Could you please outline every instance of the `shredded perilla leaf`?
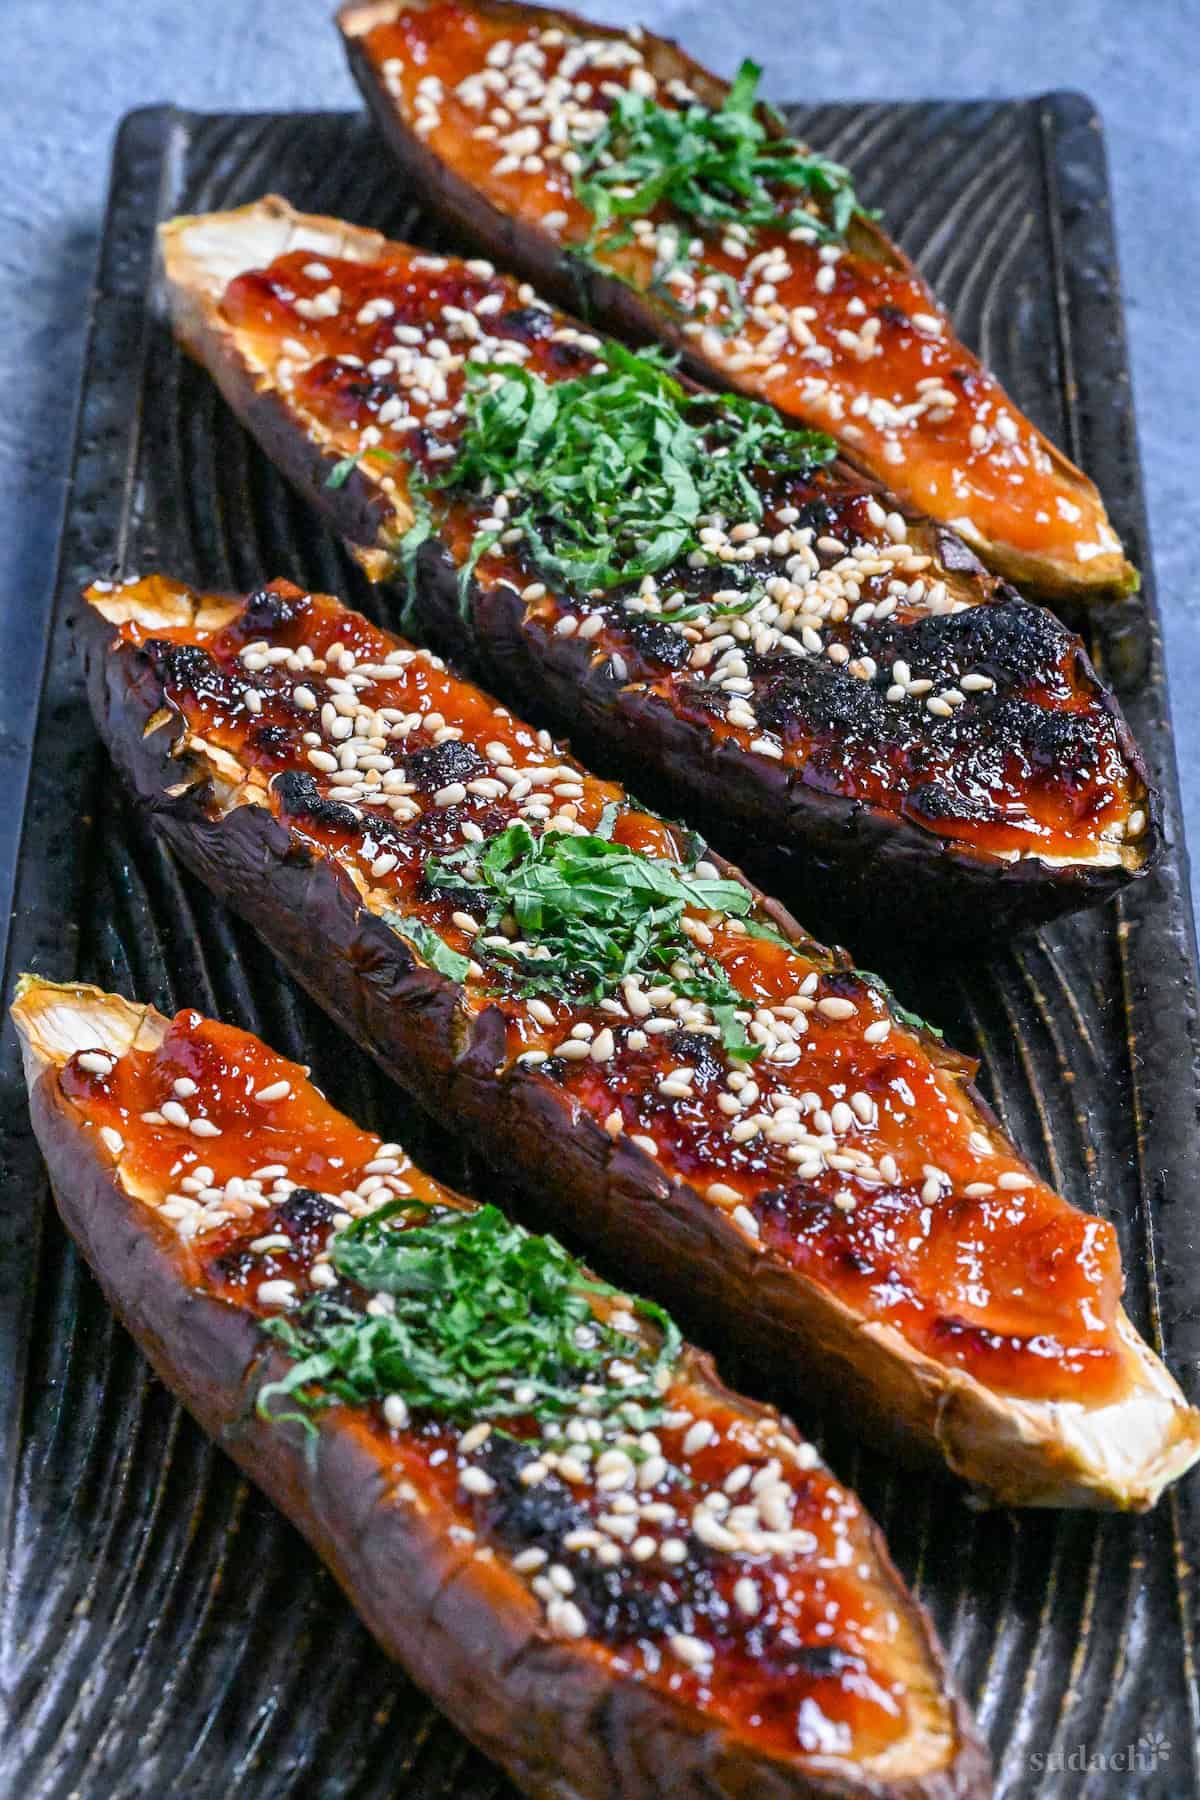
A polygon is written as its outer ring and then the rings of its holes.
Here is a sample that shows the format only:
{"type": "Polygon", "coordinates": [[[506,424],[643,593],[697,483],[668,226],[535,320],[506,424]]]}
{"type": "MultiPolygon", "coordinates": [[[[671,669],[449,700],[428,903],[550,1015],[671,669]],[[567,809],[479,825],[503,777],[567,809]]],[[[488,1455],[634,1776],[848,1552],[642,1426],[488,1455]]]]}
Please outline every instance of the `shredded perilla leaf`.
{"type": "Polygon", "coordinates": [[[652,1327],[645,1337],[607,1324],[594,1314],[592,1299],[616,1296],[619,1291],[594,1279],[554,1238],[528,1233],[490,1205],[469,1211],[398,1198],[330,1238],[330,1259],[337,1274],[372,1296],[390,1295],[392,1310],[366,1313],[335,1292],[317,1294],[290,1317],[267,1317],[261,1327],[296,1361],[282,1378],[263,1387],[256,1403],[262,1417],[295,1420],[313,1429],[310,1415],[340,1401],[361,1404],[398,1394],[411,1410],[460,1423],[529,1418],[552,1432],[556,1421],[578,1410],[585,1383],[594,1417],[634,1407],[639,1430],[661,1417],[662,1388],[679,1354],[682,1339],[670,1316],[650,1302],[631,1300],[635,1315],[652,1327]],[[606,1373],[615,1358],[628,1373],[616,1383],[606,1373]],[[277,1411],[278,1400],[290,1402],[295,1410],[277,1411]]]}
{"type": "Polygon", "coordinates": [[[703,955],[681,925],[687,908],[742,918],[753,908],[753,896],[737,881],[700,875],[692,868],[612,842],[613,808],[594,834],[535,833],[518,821],[487,840],[425,863],[425,884],[482,916],[480,932],[472,939],[472,953],[482,965],[517,976],[517,992],[597,1002],[614,993],[631,974],[709,1007],[728,1055],[741,1062],[759,1055],[736,1012],[749,1006],[715,961],[703,955]],[[506,925],[513,931],[511,942],[497,933],[506,925]]]}
{"type": "MultiPolygon", "coordinates": [[[[409,536],[415,546],[430,533],[431,502],[439,491],[509,497],[505,529],[520,530],[526,552],[541,571],[567,589],[582,594],[632,583],[661,571],[699,547],[698,530],[713,515],[759,520],[764,504],[753,474],[806,473],[835,455],[834,442],[820,433],[789,428],[772,408],[747,398],[688,393],[658,354],[634,355],[613,342],[605,344],[600,367],[576,378],[552,382],[514,365],[468,364],[465,420],[455,459],[439,477],[426,476],[414,493],[419,517],[409,536]]],[[[477,534],[462,579],[464,592],[474,567],[499,536],[494,530],[477,534]]]]}
{"type": "Polygon", "coordinates": [[[735,222],[751,230],[762,224],[784,230],[803,229],[815,239],[841,240],[854,214],[863,212],[847,168],[810,151],[790,137],[772,137],[759,117],[757,89],[762,69],[744,60],[721,108],[714,111],[695,101],[681,108],[668,108],[637,92],[618,92],[603,128],[594,139],[574,146],[583,163],[574,180],[575,192],[595,220],[592,248],[624,220],[646,217],[660,201],[709,231],[735,222]]]}

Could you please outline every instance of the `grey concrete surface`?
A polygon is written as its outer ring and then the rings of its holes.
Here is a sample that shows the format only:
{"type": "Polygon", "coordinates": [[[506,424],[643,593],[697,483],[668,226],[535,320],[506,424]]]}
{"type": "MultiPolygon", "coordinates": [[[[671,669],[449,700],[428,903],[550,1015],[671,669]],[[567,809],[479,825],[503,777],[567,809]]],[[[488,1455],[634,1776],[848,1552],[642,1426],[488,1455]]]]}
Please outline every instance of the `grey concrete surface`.
{"type": "MultiPolygon", "coordinates": [[[[1156,568],[1164,616],[1190,841],[1200,845],[1200,600],[1188,572],[1189,546],[1200,540],[1200,503],[1194,470],[1200,390],[1200,184],[1196,177],[1200,11],[1199,0],[948,0],[858,0],[854,6],[804,4],[802,0],[746,0],[731,8],[709,0],[574,0],[597,17],[636,19],[679,37],[701,59],[729,71],[745,53],[764,63],[773,97],[838,98],[1014,95],[1065,87],[1083,90],[1099,105],[1107,131],[1156,568]]],[[[21,619],[52,578],[54,544],[67,478],[73,403],[82,349],[86,292],[94,258],[113,130],[126,109],[158,100],[207,109],[333,107],[356,103],[328,17],[334,0],[0,0],[5,33],[0,117],[0,654],[27,654],[21,619]]],[[[19,717],[0,721],[0,777],[28,724],[19,717]]]]}

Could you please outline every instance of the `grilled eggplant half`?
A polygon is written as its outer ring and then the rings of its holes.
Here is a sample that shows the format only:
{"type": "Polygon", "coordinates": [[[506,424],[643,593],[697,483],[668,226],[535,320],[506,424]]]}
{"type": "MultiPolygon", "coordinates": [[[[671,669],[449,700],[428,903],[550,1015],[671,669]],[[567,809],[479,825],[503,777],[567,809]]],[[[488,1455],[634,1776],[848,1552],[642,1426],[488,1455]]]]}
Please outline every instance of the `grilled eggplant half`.
{"type": "Polygon", "coordinates": [[[384,136],[430,200],[503,261],[519,267],[566,305],[581,295],[601,325],[678,347],[695,374],[757,396],[838,439],[849,457],[913,506],[963,536],[996,571],[1048,597],[1106,600],[1138,585],[1093,484],[1019,411],[997,381],[955,337],[951,321],[910,261],[859,204],[849,172],[789,137],[782,120],[755,98],[757,68],[745,63],[731,87],[649,32],[607,29],[564,12],[500,0],[368,0],[345,7],[338,17],[353,71],[384,136]]]}
{"type": "Polygon", "coordinates": [[[390,1144],[335,1111],[298,1067],[246,1033],[187,1010],[173,1019],[98,990],[24,978],[13,1010],[24,1048],[33,1119],[63,1218],[122,1320],[182,1402],[310,1539],[378,1639],[465,1732],[533,1795],[624,1796],[743,1794],[949,1799],[990,1792],[985,1759],[924,1611],[905,1589],[871,1520],[787,1420],[730,1392],[660,1310],[601,1284],[561,1248],[440,1187],[390,1144]]]}
{"type": "Polygon", "coordinates": [[[847,466],[831,462],[831,440],[789,427],[759,402],[685,391],[662,365],[600,341],[485,264],[435,257],[270,199],[238,212],[171,221],[162,236],[175,327],[273,457],[321,507],[377,577],[409,577],[421,630],[520,705],[570,729],[587,754],[622,767],[632,781],[812,906],[837,896],[838,920],[889,927],[899,883],[912,927],[979,940],[1103,898],[1150,866],[1158,851],[1157,807],[1135,744],[1075,635],[986,571],[952,533],[900,513],[847,466]]]}
{"type": "Polygon", "coordinates": [[[180,858],[256,927],[298,979],[393,1076],[527,1192],[534,1218],[569,1229],[627,1279],[746,1345],[810,1394],[823,1383],[999,1501],[1144,1509],[1200,1452],[1200,1418],[1120,1310],[1121,1264],[1112,1227],[1067,1205],[1022,1159],[970,1087],[975,1068],[894,1001],[882,983],[822,949],[687,830],[646,812],[443,664],[337,603],[276,580],[242,601],[203,596],[160,576],[122,585],[94,584],[82,621],[92,710],[115,760],[180,858]]]}

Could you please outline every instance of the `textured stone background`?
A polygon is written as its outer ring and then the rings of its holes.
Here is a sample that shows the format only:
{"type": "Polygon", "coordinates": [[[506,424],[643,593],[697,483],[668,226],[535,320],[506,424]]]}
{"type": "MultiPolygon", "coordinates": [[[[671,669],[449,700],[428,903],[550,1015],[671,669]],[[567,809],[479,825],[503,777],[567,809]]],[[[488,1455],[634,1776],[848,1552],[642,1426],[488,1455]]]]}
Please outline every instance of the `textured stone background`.
{"type": "MultiPolygon", "coordinates": [[[[830,99],[1027,94],[1054,88],[1082,89],[1099,105],[1107,131],[1159,592],[1165,617],[1181,768],[1192,839],[1200,842],[1200,604],[1187,573],[1188,545],[1200,541],[1200,505],[1195,472],[1200,384],[1200,190],[1194,156],[1200,8],[1193,0],[919,0],[858,0],[854,7],[751,0],[730,8],[710,0],[574,0],[597,17],[642,19],[726,72],[746,53],[765,64],[771,96],[830,99]]],[[[52,580],[54,545],[64,494],[85,315],[114,127],[125,110],[159,100],[215,110],[350,106],[356,101],[329,18],[331,0],[0,0],[6,70],[0,128],[0,535],[4,547],[0,593],[0,657],[25,654],[22,620],[52,580]]],[[[0,778],[30,727],[28,715],[0,719],[0,778]]]]}

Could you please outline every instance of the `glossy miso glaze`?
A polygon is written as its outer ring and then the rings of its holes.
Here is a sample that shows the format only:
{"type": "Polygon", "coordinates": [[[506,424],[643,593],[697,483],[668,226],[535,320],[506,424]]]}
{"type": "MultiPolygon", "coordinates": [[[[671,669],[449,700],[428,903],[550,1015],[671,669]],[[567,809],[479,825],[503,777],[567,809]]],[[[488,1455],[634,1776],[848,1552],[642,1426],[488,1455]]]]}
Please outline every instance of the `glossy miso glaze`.
{"type": "Polygon", "coordinates": [[[634,78],[660,106],[687,106],[690,94],[652,75],[653,54],[639,33],[604,35],[447,1],[405,10],[366,33],[362,44],[383,88],[425,145],[508,216],[533,223],[633,284],[664,323],[731,381],[840,438],[852,454],[920,509],[962,529],[971,540],[997,543],[1083,571],[1100,557],[1123,579],[1120,547],[1096,490],[1065,463],[955,335],[947,316],[914,268],[873,228],[851,226],[847,241],[827,246],[769,226],[753,227],[743,241],[676,212],[666,199],[646,209],[646,229],[635,242],[610,248],[593,240],[593,218],[576,193],[571,165],[576,133],[554,128],[563,107],[552,85],[569,57],[566,99],[585,121],[583,142],[634,78]],[[696,303],[700,285],[664,275],[662,228],[676,231],[720,284],[713,304],[696,303]],[[739,297],[735,314],[726,296],[731,282],[739,297]]]}
{"type": "MultiPolygon", "coordinates": [[[[612,663],[615,679],[817,791],[864,803],[975,855],[1010,859],[1029,856],[1114,863],[1136,853],[1149,816],[1144,786],[1132,768],[1128,738],[1086,664],[1078,641],[1050,616],[978,571],[965,579],[939,564],[936,541],[890,513],[841,466],[802,476],[753,471],[764,509],[747,553],[727,544],[698,569],[685,557],[658,578],[659,601],[650,612],[635,589],[600,595],[563,594],[545,581],[520,544],[498,544],[476,566],[475,578],[488,592],[507,585],[522,594],[530,633],[589,636],[592,661],[612,663]],[[798,550],[807,561],[805,595],[731,622],[686,616],[737,580],[778,581],[798,550]],[[736,705],[724,683],[735,676],[736,705]]],[[[411,471],[442,479],[460,433],[465,362],[501,353],[551,382],[592,370],[600,343],[534,302],[532,291],[491,275],[487,264],[463,264],[397,248],[374,264],[295,252],[231,282],[221,309],[299,419],[381,484],[401,519],[411,471]],[[416,369],[396,368],[398,333],[412,348],[416,369]],[[421,382],[427,369],[437,378],[433,394],[421,382]]],[[[492,503],[434,491],[432,498],[442,537],[461,561],[492,503]]]]}
{"type": "MultiPolygon", "coordinates": [[[[590,1534],[625,1547],[620,1558],[599,1564],[590,1543],[563,1547],[562,1538],[610,1516],[615,1494],[597,1489],[594,1474],[524,1488],[518,1475],[539,1429],[533,1419],[513,1421],[477,1450],[462,1450],[463,1429],[429,1414],[415,1414],[405,1430],[389,1427],[378,1404],[334,1407],[332,1422],[360,1437],[387,1468],[393,1505],[404,1506],[419,1494],[469,1556],[502,1560],[514,1585],[528,1586],[529,1572],[512,1568],[512,1557],[541,1544],[570,1575],[588,1634],[580,1649],[703,1710],[774,1755],[820,1753],[860,1761],[895,1743],[914,1724],[908,1682],[919,1646],[878,1573],[867,1523],[854,1497],[821,1466],[814,1452],[773,1415],[699,1381],[681,1364],[664,1398],[669,1418],[657,1431],[663,1476],[628,1496],[637,1536],[590,1534]],[[795,1548],[729,1552],[688,1539],[685,1559],[667,1561],[654,1548],[674,1537],[689,1509],[729,1481],[743,1497],[755,1472],[771,1465],[784,1488],[795,1548]],[[699,1671],[682,1662],[670,1647],[677,1631],[710,1647],[711,1663],[699,1671]],[[490,1473],[494,1491],[480,1497],[465,1490],[460,1477],[468,1466],[490,1473]],[[752,1618],[733,1598],[738,1583],[750,1579],[760,1603],[752,1618]],[[683,1439],[702,1420],[714,1431],[711,1443],[687,1450],[683,1439]]],[[[95,1067],[96,1053],[76,1053],[57,1075],[63,1094],[91,1132],[119,1133],[121,1176],[146,1206],[146,1229],[166,1235],[192,1288],[264,1317],[279,1314],[276,1283],[288,1281],[302,1300],[317,1292],[312,1271],[327,1263],[331,1233],[383,1202],[406,1196],[456,1208],[467,1204],[415,1169],[401,1150],[358,1128],[327,1104],[300,1069],[247,1034],[188,1011],[179,1014],[156,1049],[133,1050],[104,1072],[95,1067]],[[179,1105],[214,1129],[201,1138],[161,1112],[179,1105]],[[181,1185],[199,1193],[190,1215],[178,1212],[181,1185]],[[287,1097],[261,1101],[282,1084],[287,1097]]],[[[343,1279],[337,1298],[360,1309],[368,1297],[343,1279]]]]}
{"type": "MultiPolygon", "coordinates": [[[[963,1090],[970,1065],[897,1017],[872,979],[833,965],[819,949],[747,936],[742,921],[714,913],[690,922],[746,1001],[747,1030],[763,1048],[755,1062],[734,1064],[709,1025],[683,1005],[585,1001],[521,999],[498,971],[474,965],[461,994],[466,1008],[500,1007],[508,1022],[508,1057],[536,1058],[535,1078],[557,1083],[613,1135],[623,1132],[728,1214],[736,1231],[868,1317],[894,1325],[913,1347],[1010,1395],[1100,1402],[1120,1395],[1129,1374],[1114,1324],[1122,1277],[1112,1228],[1071,1208],[1030,1171],[963,1090]],[[575,1037],[595,1043],[595,1054],[562,1050],[575,1037]]],[[[194,735],[235,755],[250,776],[253,795],[343,868],[375,911],[432,924],[447,945],[470,957],[472,933],[453,917],[459,901],[425,887],[425,859],[524,818],[532,829],[593,829],[619,790],[599,781],[423,651],[415,652],[333,601],[274,582],[221,631],[121,629],[125,643],[143,645],[167,697],[194,735]],[[344,682],[348,653],[360,682],[355,743],[370,766],[340,767],[313,724],[332,717],[329,678],[344,682]]],[[[616,840],[672,859],[688,853],[684,833],[626,807],[615,821],[616,840]]],[[[152,604],[167,587],[152,579],[142,590],[152,604]]]]}

